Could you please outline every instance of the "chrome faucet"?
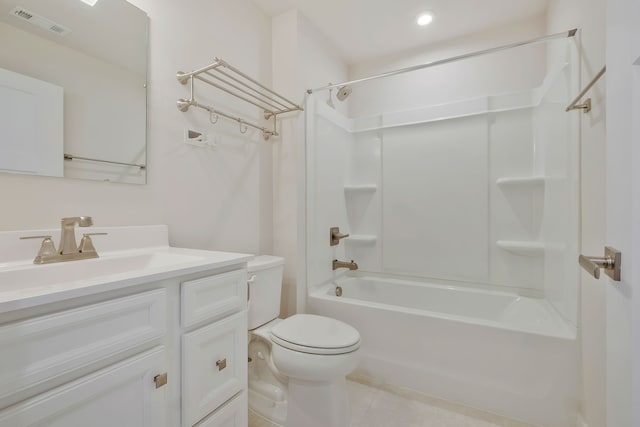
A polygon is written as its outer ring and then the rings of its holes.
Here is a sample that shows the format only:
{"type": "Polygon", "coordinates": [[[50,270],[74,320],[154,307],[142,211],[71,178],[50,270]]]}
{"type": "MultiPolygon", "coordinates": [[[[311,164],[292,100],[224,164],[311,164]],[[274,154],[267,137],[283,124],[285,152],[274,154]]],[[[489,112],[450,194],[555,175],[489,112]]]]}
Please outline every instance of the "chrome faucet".
{"type": "Polygon", "coordinates": [[[334,271],[335,270],[339,268],[346,268],[350,270],[356,270],[358,269],[358,265],[352,260],[349,262],[340,261],[336,259],[334,259],[332,263],[332,267],[334,271]]]}
{"type": "Polygon", "coordinates": [[[51,236],[35,236],[21,237],[21,239],[44,239],[37,255],[34,260],[34,264],[44,264],[85,259],[98,258],[97,252],[93,244],[90,236],[95,235],[105,235],[108,233],[84,233],[79,248],[76,242],[75,235],[75,226],[88,227],[93,225],[92,217],[86,217],[77,217],[63,218],[61,221],[61,239],[59,248],[57,251],[51,236]]]}
{"type": "Polygon", "coordinates": [[[94,225],[91,216],[82,216],[80,217],[76,217],[62,218],[61,223],[61,234],[59,250],[59,255],[71,254],[79,252],[75,236],[75,226],[84,227],[88,227],[94,225]]]}

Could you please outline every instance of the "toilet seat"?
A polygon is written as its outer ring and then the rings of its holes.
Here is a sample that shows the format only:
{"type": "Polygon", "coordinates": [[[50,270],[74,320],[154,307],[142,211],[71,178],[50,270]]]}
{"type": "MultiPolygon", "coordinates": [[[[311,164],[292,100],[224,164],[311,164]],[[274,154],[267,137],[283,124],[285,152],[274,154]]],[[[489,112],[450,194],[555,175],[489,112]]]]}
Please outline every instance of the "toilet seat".
{"type": "Polygon", "coordinates": [[[336,355],[350,353],[360,349],[360,336],[357,330],[344,322],[322,316],[306,314],[297,314],[281,321],[271,329],[270,334],[272,342],[290,350],[308,354],[325,355],[336,355]]]}

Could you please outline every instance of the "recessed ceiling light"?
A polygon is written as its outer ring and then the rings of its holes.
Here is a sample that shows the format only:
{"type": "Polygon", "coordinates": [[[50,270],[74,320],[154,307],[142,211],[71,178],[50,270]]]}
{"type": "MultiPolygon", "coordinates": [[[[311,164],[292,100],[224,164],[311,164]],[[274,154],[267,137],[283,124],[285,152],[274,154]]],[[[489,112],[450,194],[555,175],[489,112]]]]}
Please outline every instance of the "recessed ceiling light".
{"type": "Polygon", "coordinates": [[[433,20],[433,14],[429,12],[424,12],[417,17],[417,21],[416,21],[419,26],[426,26],[432,22],[433,20]]]}
{"type": "Polygon", "coordinates": [[[83,2],[91,6],[93,6],[100,0],[80,0],[83,2]]]}

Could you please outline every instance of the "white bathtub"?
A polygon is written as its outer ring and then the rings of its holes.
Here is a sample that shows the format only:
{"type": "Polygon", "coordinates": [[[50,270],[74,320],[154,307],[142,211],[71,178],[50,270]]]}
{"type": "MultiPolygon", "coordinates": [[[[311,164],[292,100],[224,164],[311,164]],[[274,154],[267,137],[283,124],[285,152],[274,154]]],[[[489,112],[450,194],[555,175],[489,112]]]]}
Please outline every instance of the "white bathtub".
{"type": "Polygon", "coordinates": [[[361,334],[363,360],[356,372],[375,381],[381,381],[543,426],[575,427],[578,408],[578,355],[575,328],[569,326],[544,299],[529,298],[503,292],[437,285],[395,279],[371,277],[349,277],[311,290],[308,303],[309,311],[343,320],[357,328],[361,334]],[[341,286],[343,293],[340,298],[335,295],[336,286],[341,286]]]}

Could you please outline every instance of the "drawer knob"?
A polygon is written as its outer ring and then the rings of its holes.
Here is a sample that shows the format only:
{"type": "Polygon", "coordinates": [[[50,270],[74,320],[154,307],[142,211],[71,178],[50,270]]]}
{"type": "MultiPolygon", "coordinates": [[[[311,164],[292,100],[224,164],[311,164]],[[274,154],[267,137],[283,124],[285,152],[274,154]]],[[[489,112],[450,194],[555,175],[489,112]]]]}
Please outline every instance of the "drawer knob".
{"type": "Polygon", "coordinates": [[[226,358],[224,359],[223,359],[216,361],[216,366],[217,366],[219,371],[220,371],[226,368],[227,364],[226,358]]]}
{"type": "Polygon", "coordinates": [[[167,372],[162,374],[154,376],[154,380],[156,388],[159,388],[167,384],[168,378],[167,372]]]}

